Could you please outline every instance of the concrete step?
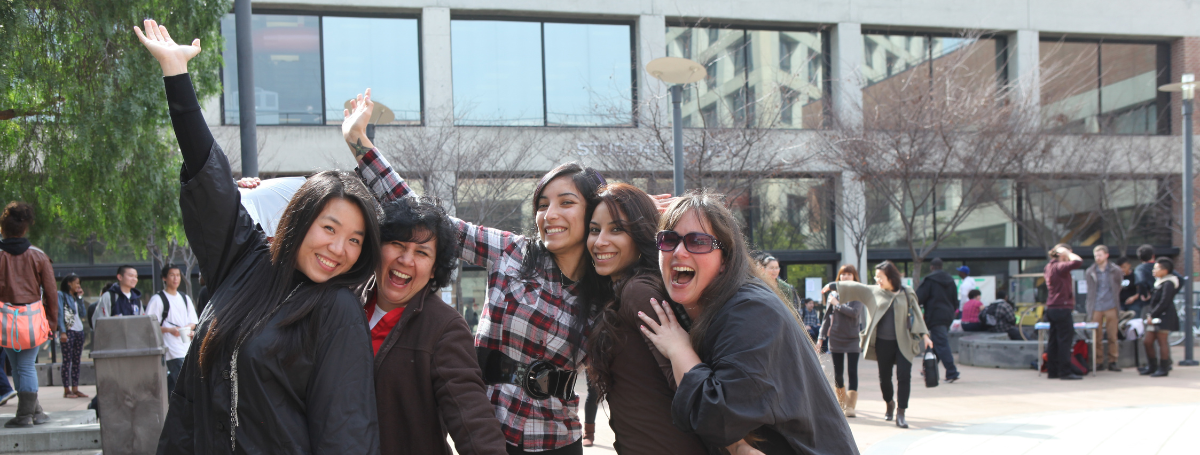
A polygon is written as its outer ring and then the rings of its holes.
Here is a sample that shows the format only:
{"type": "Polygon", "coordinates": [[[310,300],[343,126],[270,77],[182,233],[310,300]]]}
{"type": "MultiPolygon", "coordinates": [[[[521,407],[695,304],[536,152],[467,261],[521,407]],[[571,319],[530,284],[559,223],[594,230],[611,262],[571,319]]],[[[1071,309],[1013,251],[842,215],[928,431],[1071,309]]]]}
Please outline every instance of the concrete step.
{"type": "MultiPolygon", "coordinates": [[[[92,410],[83,411],[65,411],[48,413],[51,422],[29,428],[0,428],[0,454],[15,453],[62,453],[74,455],[86,453],[91,454],[98,453],[101,449],[101,438],[99,421],[92,410]]],[[[5,422],[14,417],[14,413],[0,414],[0,422],[5,422]]]]}

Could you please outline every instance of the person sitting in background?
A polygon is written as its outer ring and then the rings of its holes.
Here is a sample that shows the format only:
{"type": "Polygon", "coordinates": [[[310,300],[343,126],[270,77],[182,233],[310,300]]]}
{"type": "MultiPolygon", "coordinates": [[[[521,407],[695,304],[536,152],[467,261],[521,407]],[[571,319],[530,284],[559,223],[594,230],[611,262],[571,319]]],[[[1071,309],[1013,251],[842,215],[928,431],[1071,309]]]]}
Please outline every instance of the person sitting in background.
{"type": "Polygon", "coordinates": [[[1024,340],[1020,329],[1016,324],[1016,315],[1013,304],[1006,299],[1006,291],[1003,289],[996,289],[997,300],[988,305],[981,316],[981,321],[992,333],[1006,333],[1010,340],[1024,340]]]}
{"type": "Polygon", "coordinates": [[[819,312],[815,307],[816,303],[813,299],[805,298],[803,301],[803,306],[801,312],[801,317],[807,332],[812,340],[816,341],[819,334],[821,323],[821,316],[819,312]]]}
{"type": "Polygon", "coordinates": [[[963,331],[968,332],[977,332],[986,330],[980,319],[980,315],[983,305],[980,300],[981,292],[977,289],[971,289],[968,294],[968,300],[963,306],[961,324],[963,331]]]}

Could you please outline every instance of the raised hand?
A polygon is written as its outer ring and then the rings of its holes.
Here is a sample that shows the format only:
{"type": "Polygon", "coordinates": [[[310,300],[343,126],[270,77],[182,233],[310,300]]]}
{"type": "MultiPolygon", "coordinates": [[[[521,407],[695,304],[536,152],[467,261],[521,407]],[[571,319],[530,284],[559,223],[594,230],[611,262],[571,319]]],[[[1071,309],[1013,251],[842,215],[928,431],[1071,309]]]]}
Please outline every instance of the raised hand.
{"type": "Polygon", "coordinates": [[[252,189],[256,188],[262,184],[262,180],[257,177],[244,177],[236,182],[239,188],[252,189]]]}
{"type": "Polygon", "coordinates": [[[673,203],[677,198],[672,196],[671,194],[660,194],[656,195],[650,195],[657,208],[660,214],[664,213],[671,203],[673,203]]]}
{"type": "Polygon", "coordinates": [[[165,26],[158,25],[154,20],[148,19],[144,21],[145,32],[136,26],[134,28],[137,36],[141,42],[151,53],[160,64],[164,77],[187,73],[187,62],[200,53],[201,49],[199,39],[194,39],[190,45],[179,45],[171,38],[165,26]]]}
{"type": "Polygon", "coordinates": [[[355,156],[356,160],[361,158],[374,147],[366,134],[366,129],[371,117],[374,104],[371,100],[371,89],[367,88],[365,94],[359,94],[351,103],[351,109],[343,109],[344,119],[342,126],[343,137],[355,156]]]}

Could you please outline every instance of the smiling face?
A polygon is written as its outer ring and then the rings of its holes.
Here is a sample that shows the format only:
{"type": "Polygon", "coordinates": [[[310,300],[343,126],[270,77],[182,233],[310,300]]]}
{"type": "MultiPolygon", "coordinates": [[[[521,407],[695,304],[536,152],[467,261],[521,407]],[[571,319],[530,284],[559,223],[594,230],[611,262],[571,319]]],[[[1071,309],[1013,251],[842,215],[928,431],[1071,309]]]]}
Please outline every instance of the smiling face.
{"type": "Polygon", "coordinates": [[[587,247],[593,259],[597,273],[602,276],[610,276],[615,279],[620,277],[626,270],[640,259],[640,254],[631,235],[622,227],[617,222],[623,215],[614,216],[607,203],[601,202],[595,209],[590,223],[587,247]]]}
{"type": "MultiPolygon", "coordinates": [[[[686,306],[692,306],[699,302],[704,290],[723,270],[724,251],[718,248],[707,254],[694,254],[686,250],[684,242],[680,241],[673,251],[659,251],[660,272],[667,287],[669,297],[674,301],[686,306]]],[[[682,216],[679,222],[671,229],[683,236],[692,233],[702,233],[711,234],[712,228],[706,219],[702,221],[696,211],[692,210],[682,216]]]]}
{"type": "Polygon", "coordinates": [[[892,290],[894,289],[887,276],[882,270],[875,270],[875,280],[878,285],[883,288],[887,290],[892,290]]]}
{"type": "Polygon", "coordinates": [[[385,312],[406,305],[415,295],[427,286],[433,274],[433,269],[436,261],[437,239],[427,232],[417,230],[413,235],[414,239],[429,239],[423,243],[394,241],[383,244],[382,252],[382,263],[377,275],[377,303],[385,312]]]}
{"type": "Polygon", "coordinates": [[[780,272],[780,266],[777,260],[773,260],[768,262],[763,268],[768,276],[773,279],[778,279],[780,272]]]}
{"type": "Polygon", "coordinates": [[[854,279],[854,275],[848,272],[844,272],[839,275],[839,281],[855,281],[854,279]]]}
{"type": "Polygon", "coordinates": [[[360,256],[365,236],[365,223],[363,215],[358,206],[346,199],[339,198],[329,200],[318,216],[314,220],[298,249],[296,268],[314,282],[322,283],[351,269],[360,256]]]}
{"type": "Polygon", "coordinates": [[[565,254],[577,249],[581,255],[587,233],[585,221],[586,202],[570,177],[565,175],[551,180],[543,189],[537,200],[537,211],[535,219],[539,235],[549,252],[556,255],[565,254]]]}
{"type": "Polygon", "coordinates": [[[138,274],[136,270],[132,268],[128,268],[122,273],[117,276],[118,281],[124,292],[128,292],[124,290],[135,288],[138,282],[138,274]]]}
{"type": "Polygon", "coordinates": [[[173,292],[178,289],[181,282],[181,277],[182,275],[179,269],[172,268],[168,270],[167,275],[163,277],[165,288],[169,291],[173,292]]]}

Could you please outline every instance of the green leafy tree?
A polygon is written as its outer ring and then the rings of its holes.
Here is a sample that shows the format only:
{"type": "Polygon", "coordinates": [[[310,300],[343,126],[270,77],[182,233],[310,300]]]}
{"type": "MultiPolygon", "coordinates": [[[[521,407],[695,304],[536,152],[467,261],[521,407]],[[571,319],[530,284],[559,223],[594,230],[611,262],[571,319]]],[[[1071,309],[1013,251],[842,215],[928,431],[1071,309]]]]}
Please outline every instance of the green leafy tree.
{"type": "Polygon", "coordinates": [[[178,203],[180,155],[171,131],[159,67],[138,42],[132,28],[146,18],[156,18],[183,39],[199,38],[207,49],[190,64],[191,76],[201,99],[220,93],[220,18],[231,9],[229,0],[151,0],[127,1],[53,0],[0,0],[0,200],[22,200],[35,206],[37,221],[29,236],[61,263],[61,257],[82,251],[89,242],[122,246],[135,256],[144,258],[153,239],[183,239],[178,203]]]}

